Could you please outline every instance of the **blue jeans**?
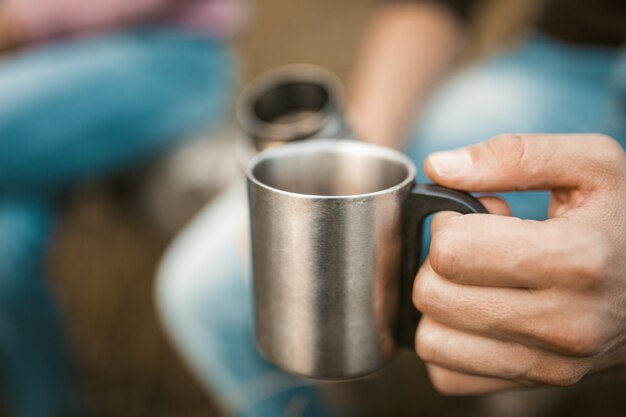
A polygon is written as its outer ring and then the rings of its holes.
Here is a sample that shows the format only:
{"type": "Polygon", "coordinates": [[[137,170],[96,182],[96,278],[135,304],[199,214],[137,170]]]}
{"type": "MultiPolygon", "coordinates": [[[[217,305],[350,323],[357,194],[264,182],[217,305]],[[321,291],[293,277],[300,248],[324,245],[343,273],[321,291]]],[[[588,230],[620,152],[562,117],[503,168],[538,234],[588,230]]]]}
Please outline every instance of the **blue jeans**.
{"type": "Polygon", "coordinates": [[[13,415],[24,417],[70,417],[79,413],[80,405],[73,386],[68,355],[57,310],[46,281],[43,264],[60,197],[69,187],[86,179],[101,177],[161,153],[181,139],[207,127],[219,117],[229,98],[232,65],[229,51],[215,41],[168,28],[146,28],[139,30],[65,42],[26,51],[17,56],[0,61],[0,383],[13,415]]]}
{"type": "MultiPolygon", "coordinates": [[[[264,360],[256,350],[250,329],[251,305],[247,269],[245,192],[241,183],[234,186],[204,211],[186,228],[167,253],[159,270],[156,290],[158,307],[168,333],[186,361],[206,388],[214,393],[228,415],[267,417],[294,415],[310,417],[329,416],[338,412],[320,401],[317,388],[311,382],[287,375],[264,360]]],[[[626,144],[626,52],[595,49],[577,49],[537,37],[507,52],[461,72],[442,87],[418,122],[415,138],[407,152],[421,168],[424,157],[432,151],[470,145],[487,139],[493,135],[510,132],[604,132],[626,144]]],[[[507,195],[516,216],[543,220],[547,215],[548,193],[521,193],[507,195]]],[[[420,171],[420,180],[426,180],[420,171]]]]}
{"type": "Polygon", "coordinates": [[[166,332],[191,370],[208,391],[212,393],[226,415],[265,417],[305,417],[333,415],[320,400],[318,391],[310,389],[311,382],[284,373],[262,358],[255,347],[251,331],[251,295],[249,290],[248,272],[246,231],[247,227],[247,214],[244,183],[240,180],[220,195],[182,231],[168,250],[158,269],[156,287],[156,305],[166,332]]]}

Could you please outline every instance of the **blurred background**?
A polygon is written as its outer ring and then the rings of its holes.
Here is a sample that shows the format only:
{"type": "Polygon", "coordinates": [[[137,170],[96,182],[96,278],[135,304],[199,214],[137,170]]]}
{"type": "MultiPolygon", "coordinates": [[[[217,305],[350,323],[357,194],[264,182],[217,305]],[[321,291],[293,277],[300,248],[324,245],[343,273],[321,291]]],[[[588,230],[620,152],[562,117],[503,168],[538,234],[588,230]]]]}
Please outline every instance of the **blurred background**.
{"type": "MultiPolygon", "coordinates": [[[[219,158],[239,133],[233,121],[214,133],[210,141],[203,138],[158,163],[140,167],[104,182],[93,182],[82,186],[69,196],[48,260],[52,284],[65,321],[81,391],[93,416],[122,417],[219,416],[211,398],[202,390],[174,352],[158,324],[153,303],[153,280],[158,260],[177,230],[235,176],[239,168],[234,158],[219,158]],[[168,196],[177,193],[176,205],[167,204],[168,196]],[[208,166],[220,175],[206,176],[208,166]]],[[[240,70],[240,87],[263,71],[288,63],[314,63],[328,68],[345,80],[361,29],[374,2],[361,0],[257,0],[251,25],[236,43],[240,70]]],[[[409,353],[400,356],[383,377],[396,381],[382,399],[368,398],[377,415],[459,416],[482,399],[441,397],[432,390],[422,366],[409,353]]],[[[464,63],[491,53],[525,33],[525,24],[532,16],[538,1],[499,0],[489,2],[480,13],[479,23],[465,49],[464,63]]],[[[546,416],[617,416],[626,413],[622,392],[626,378],[613,374],[596,376],[563,393],[567,400],[545,407],[546,416]]],[[[354,392],[368,392],[368,381],[355,384],[354,392]]],[[[513,406],[506,415],[516,415],[513,406]]]]}

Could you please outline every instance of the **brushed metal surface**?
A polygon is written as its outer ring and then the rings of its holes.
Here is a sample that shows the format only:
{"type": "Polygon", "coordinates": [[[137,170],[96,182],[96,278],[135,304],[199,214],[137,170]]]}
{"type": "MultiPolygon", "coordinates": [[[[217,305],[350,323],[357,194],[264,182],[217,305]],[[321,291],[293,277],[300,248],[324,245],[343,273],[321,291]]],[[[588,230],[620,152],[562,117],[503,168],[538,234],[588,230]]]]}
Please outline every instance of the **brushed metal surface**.
{"type": "Polygon", "coordinates": [[[385,148],[352,141],[313,140],[286,145],[263,152],[250,162],[247,173],[252,235],[256,339],[260,349],[268,359],[289,372],[320,379],[348,379],[368,374],[380,368],[394,355],[396,348],[393,334],[397,321],[403,210],[416,174],[414,165],[401,153],[385,148]]]}

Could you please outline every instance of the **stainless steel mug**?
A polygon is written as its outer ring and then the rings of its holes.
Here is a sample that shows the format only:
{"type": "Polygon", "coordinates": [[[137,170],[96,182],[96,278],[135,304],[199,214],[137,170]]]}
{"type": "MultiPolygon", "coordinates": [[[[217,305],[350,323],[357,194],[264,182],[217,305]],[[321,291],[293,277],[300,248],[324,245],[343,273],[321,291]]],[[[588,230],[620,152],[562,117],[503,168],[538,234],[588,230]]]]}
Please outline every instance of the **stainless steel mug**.
{"type": "Polygon", "coordinates": [[[484,206],[468,194],[433,185],[415,184],[416,169],[413,163],[400,152],[362,142],[319,139],[289,144],[261,152],[248,163],[247,176],[252,241],[255,330],[258,347],[269,360],[288,372],[318,379],[349,379],[375,372],[391,359],[400,345],[412,346],[419,314],[411,303],[411,287],[419,262],[422,221],[435,211],[451,210],[463,213],[485,212],[484,206]]]}

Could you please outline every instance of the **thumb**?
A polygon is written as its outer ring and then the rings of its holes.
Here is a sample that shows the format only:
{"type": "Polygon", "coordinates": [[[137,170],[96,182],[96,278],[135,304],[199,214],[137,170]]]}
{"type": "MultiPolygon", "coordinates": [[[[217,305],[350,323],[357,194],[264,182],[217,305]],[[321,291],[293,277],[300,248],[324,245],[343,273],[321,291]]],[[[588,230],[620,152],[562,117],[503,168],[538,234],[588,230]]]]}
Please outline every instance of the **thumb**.
{"type": "Polygon", "coordinates": [[[573,188],[596,185],[605,182],[612,170],[623,170],[625,162],[624,152],[617,142],[605,135],[568,135],[525,134],[521,135],[502,135],[476,145],[451,151],[433,153],[425,160],[425,171],[431,180],[444,186],[472,192],[500,192],[524,190],[542,190],[558,188],[573,188]]]}

